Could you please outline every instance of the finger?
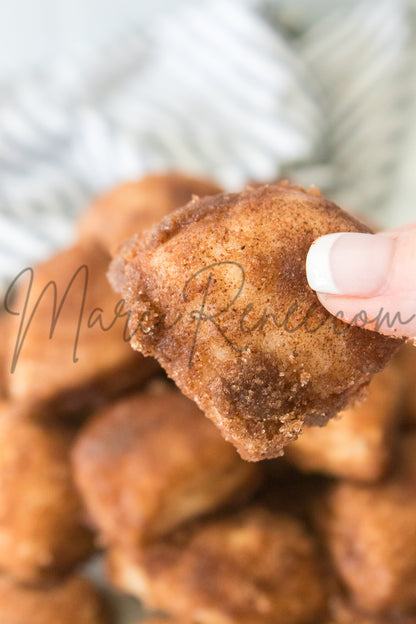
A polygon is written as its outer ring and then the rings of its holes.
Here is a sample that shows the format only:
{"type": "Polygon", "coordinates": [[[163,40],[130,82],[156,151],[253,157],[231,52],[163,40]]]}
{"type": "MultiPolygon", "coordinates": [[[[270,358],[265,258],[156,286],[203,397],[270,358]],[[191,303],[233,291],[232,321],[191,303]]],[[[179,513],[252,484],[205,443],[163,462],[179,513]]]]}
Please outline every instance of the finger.
{"type": "Polygon", "coordinates": [[[347,323],[384,334],[396,337],[416,338],[416,301],[407,300],[399,306],[394,298],[388,297],[358,298],[347,297],[317,293],[319,299],[323,306],[331,313],[347,323]]]}
{"type": "Polygon", "coordinates": [[[400,226],[387,230],[380,232],[376,232],[380,235],[389,236],[397,234],[399,235],[399,234],[412,231],[412,230],[416,230],[416,223],[411,223],[413,224],[409,224],[401,226],[400,226]]]}
{"type": "Polygon", "coordinates": [[[352,323],[359,318],[367,328],[393,335],[416,336],[416,228],[411,226],[405,229],[381,234],[341,233],[328,235],[317,239],[310,249],[307,259],[307,275],[310,286],[318,292],[322,304],[331,312],[340,316],[342,311],[346,321],[352,323]]]}

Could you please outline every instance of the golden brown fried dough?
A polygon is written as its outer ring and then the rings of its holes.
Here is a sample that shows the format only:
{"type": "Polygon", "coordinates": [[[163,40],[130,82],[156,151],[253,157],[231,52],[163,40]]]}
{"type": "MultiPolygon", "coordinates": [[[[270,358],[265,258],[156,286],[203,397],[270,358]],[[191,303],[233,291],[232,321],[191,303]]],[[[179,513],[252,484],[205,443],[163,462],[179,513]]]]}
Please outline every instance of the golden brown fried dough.
{"type": "Polygon", "coordinates": [[[132,346],[146,355],[154,355],[185,394],[195,400],[208,417],[212,419],[245,459],[256,460],[280,455],[285,444],[297,438],[303,424],[323,424],[347,405],[371,379],[372,374],[382,369],[399,344],[395,340],[360,328],[345,325],[326,312],[307,283],[305,265],[308,248],[319,235],[341,231],[368,231],[366,227],[324,198],[314,188],[311,192],[281,184],[251,188],[239,194],[225,194],[194,201],[163,219],[158,226],[126,243],[111,268],[110,279],[115,290],[122,293],[131,312],[132,346]]]}
{"type": "Polygon", "coordinates": [[[186,527],[160,542],[142,549],[114,549],[109,554],[109,575],[117,587],[141,598],[150,606],[167,611],[176,617],[200,624],[311,624],[316,621],[324,606],[324,595],[314,543],[297,521],[289,516],[274,514],[260,508],[249,508],[238,513],[186,527]]]}
{"type": "Polygon", "coordinates": [[[92,552],[92,533],[84,526],[82,504],[72,479],[69,457],[69,453],[75,433],[67,427],[43,426],[13,413],[7,404],[2,404],[0,408],[0,569],[17,579],[29,583],[38,583],[65,572],[92,552]]]}
{"type": "Polygon", "coordinates": [[[58,585],[43,589],[23,587],[15,584],[5,577],[0,577],[0,620],[2,624],[108,624],[110,620],[107,608],[93,586],[85,579],[78,577],[69,578],[58,585]]]}
{"type": "Polygon", "coordinates": [[[114,252],[124,240],[156,223],[167,214],[190,201],[194,195],[201,197],[218,193],[222,190],[210,182],[174,173],[158,175],[151,175],[136,181],[123,184],[110,191],[96,200],[82,218],[79,225],[79,232],[81,239],[95,240],[109,253],[114,252]]]}
{"type": "Polygon", "coordinates": [[[131,544],[161,536],[186,521],[216,509],[237,497],[248,496],[258,482],[260,475],[258,467],[241,460],[233,446],[224,441],[217,429],[203,415],[195,404],[166,382],[156,382],[147,391],[130,397],[107,408],[89,423],[78,440],[73,453],[73,461],[75,477],[92,519],[103,535],[104,541],[131,544]]]}
{"type": "Polygon", "coordinates": [[[319,472],[330,475],[362,481],[375,481],[381,478],[390,464],[395,444],[400,398],[401,383],[396,366],[390,365],[383,371],[375,375],[369,386],[368,396],[350,409],[340,413],[338,417],[329,422],[325,427],[305,427],[298,439],[286,448],[285,457],[301,470],[308,472],[319,472]]]}
{"type": "Polygon", "coordinates": [[[399,453],[400,461],[396,470],[386,481],[373,485],[342,483],[335,485],[324,495],[316,511],[317,521],[337,571],[358,607],[365,611],[384,613],[416,610],[416,434],[402,440],[399,453]]]}
{"type": "Polygon", "coordinates": [[[75,245],[34,268],[34,278],[24,318],[25,301],[29,291],[29,275],[25,276],[18,285],[16,302],[10,303],[10,309],[20,315],[7,317],[9,324],[8,343],[9,363],[8,385],[10,394],[13,400],[22,404],[31,412],[72,413],[102,404],[105,400],[139,384],[158,368],[154,360],[133,353],[123,336],[127,317],[117,318],[115,310],[120,310],[119,299],[110,288],[105,275],[110,258],[100,248],[75,245]],[[57,288],[55,319],[62,305],[55,327],[53,323],[54,285],[50,285],[42,298],[41,293],[52,280],[57,288]],[[10,374],[12,354],[17,343],[22,347],[14,371],[10,374]],[[54,326],[54,333],[50,339],[50,332],[54,326]],[[23,329],[19,335],[20,322],[23,329]]]}

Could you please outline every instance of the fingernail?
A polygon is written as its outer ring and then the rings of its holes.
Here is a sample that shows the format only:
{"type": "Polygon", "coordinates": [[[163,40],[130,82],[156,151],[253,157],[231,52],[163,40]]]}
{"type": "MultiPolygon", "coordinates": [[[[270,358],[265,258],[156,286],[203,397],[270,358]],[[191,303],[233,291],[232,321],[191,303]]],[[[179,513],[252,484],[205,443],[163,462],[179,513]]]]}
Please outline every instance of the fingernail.
{"type": "Polygon", "coordinates": [[[336,233],[320,237],[312,245],[307,256],[306,267],[308,281],[311,288],[316,291],[321,293],[355,296],[373,296],[383,291],[387,285],[388,275],[392,260],[394,249],[394,241],[389,237],[370,234],[354,233],[336,233]]]}

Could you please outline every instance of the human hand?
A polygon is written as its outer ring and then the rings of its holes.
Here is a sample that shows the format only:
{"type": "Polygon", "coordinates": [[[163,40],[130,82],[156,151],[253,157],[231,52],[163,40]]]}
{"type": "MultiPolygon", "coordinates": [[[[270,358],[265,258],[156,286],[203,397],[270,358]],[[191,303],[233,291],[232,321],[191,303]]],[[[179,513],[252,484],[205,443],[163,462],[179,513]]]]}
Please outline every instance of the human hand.
{"type": "Polygon", "coordinates": [[[401,228],[376,234],[342,233],[331,234],[318,238],[312,245],[309,251],[306,264],[307,276],[310,287],[315,290],[321,303],[328,311],[349,323],[389,335],[416,338],[416,223],[401,228]]]}

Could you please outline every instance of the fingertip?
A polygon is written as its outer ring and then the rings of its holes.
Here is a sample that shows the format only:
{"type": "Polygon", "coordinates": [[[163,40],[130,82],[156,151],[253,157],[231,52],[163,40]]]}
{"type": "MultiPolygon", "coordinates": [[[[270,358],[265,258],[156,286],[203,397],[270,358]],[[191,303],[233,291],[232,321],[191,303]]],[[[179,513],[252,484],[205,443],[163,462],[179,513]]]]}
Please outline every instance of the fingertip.
{"type": "Polygon", "coordinates": [[[309,251],[306,262],[306,272],[309,285],[315,291],[334,295],[339,294],[353,296],[372,297],[382,292],[387,288],[394,252],[394,240],[390,238],[371,234],[352,232],[343,232],[328,235],[318,238],[312,245],[309,251]]]}
{"type": "Polygon", "coordinates": [[[321,237],[314,241],[309,250],[306,261],[306,274],[309,285],[314,291],[335,294],[339,294],[339,290],[334,281],[332,273],[331,260],[331,250],[342,233],[333,233],[321,237]]]}

